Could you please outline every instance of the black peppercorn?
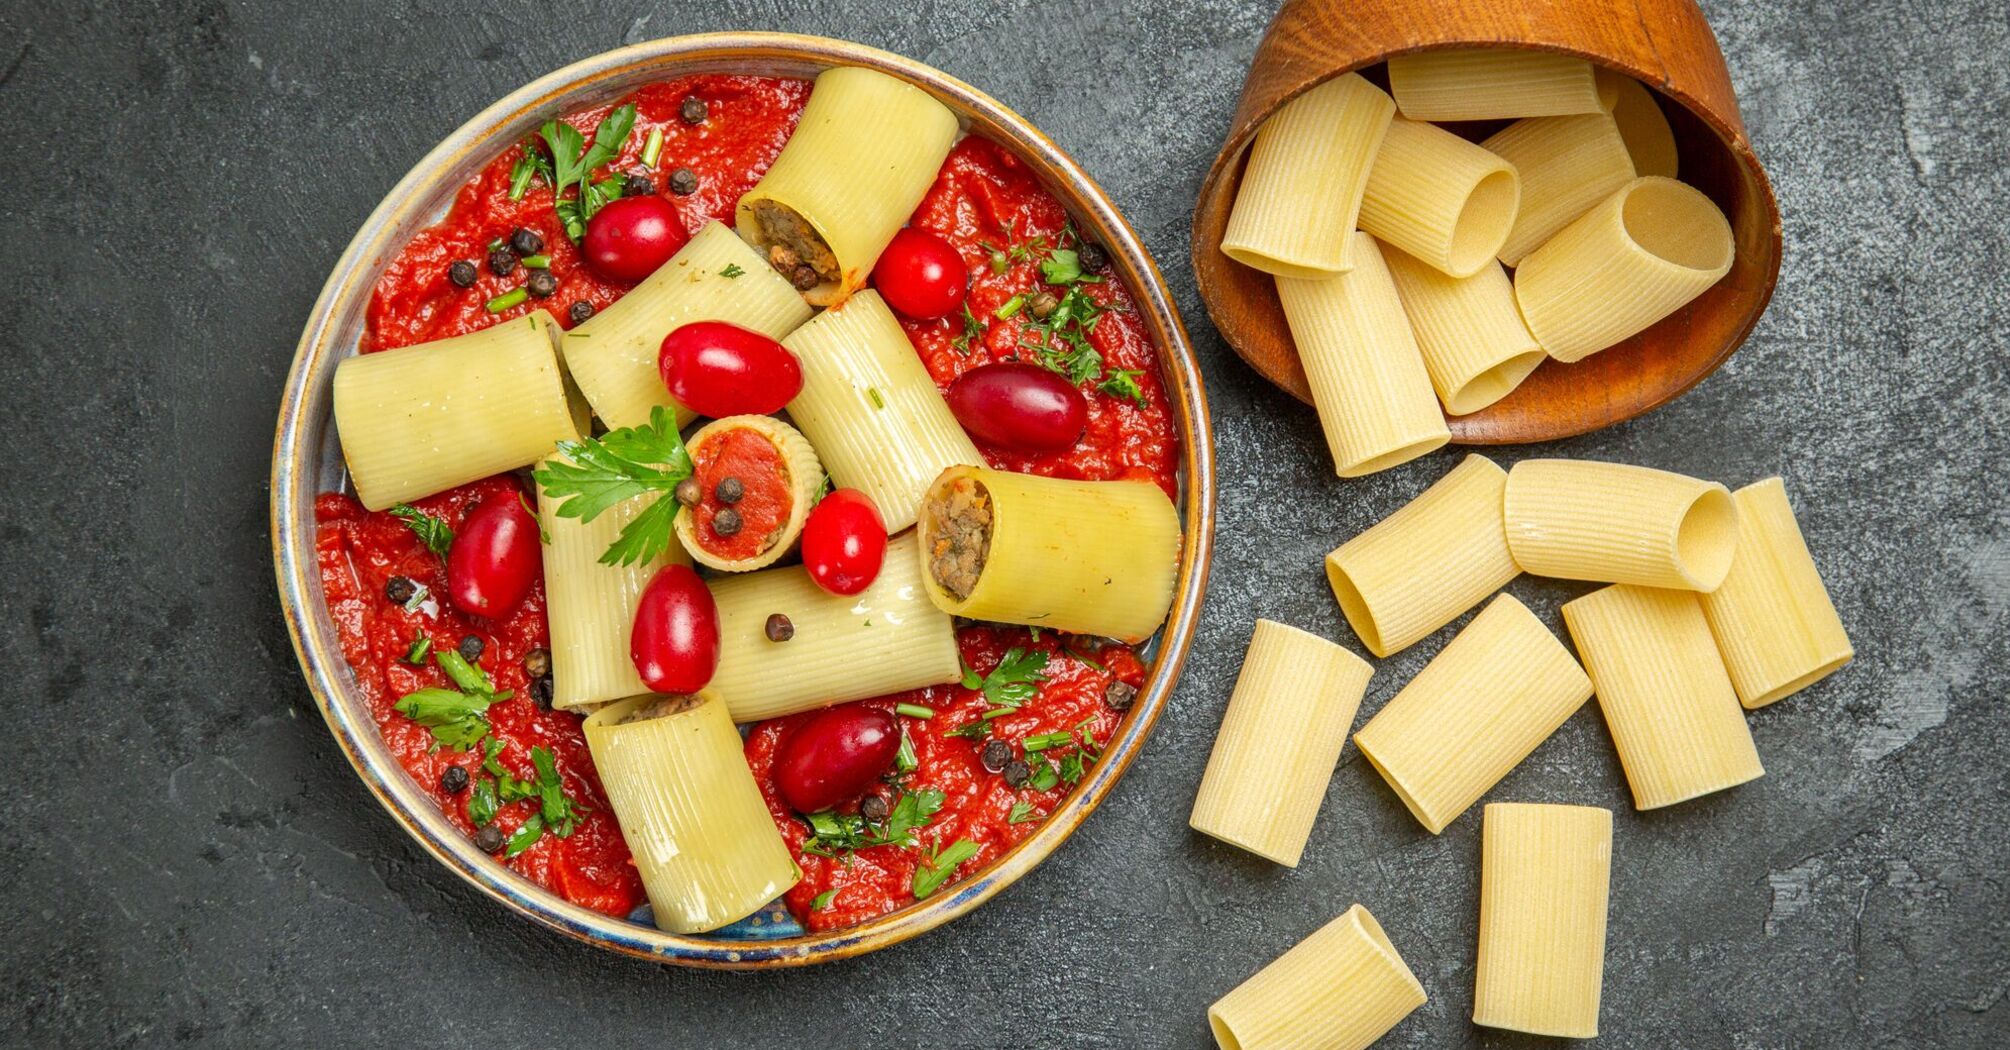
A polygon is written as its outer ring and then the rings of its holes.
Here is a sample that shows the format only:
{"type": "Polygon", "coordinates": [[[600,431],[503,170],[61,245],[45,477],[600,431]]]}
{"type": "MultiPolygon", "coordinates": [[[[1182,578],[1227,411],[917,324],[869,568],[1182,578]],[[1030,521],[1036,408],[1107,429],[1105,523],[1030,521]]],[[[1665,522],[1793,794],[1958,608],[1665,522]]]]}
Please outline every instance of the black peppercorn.
{"type": "Polygon", "coordinates": [[[526,653],[522,661],[523,670],[528,678],[535,679],[549,674],[551,669],[550,652],[543,648],[533,648],[526,653]]]}
{"type": "Polygon", "coordinates": [[[673,494],[678,503],[687,507],[695,507],[702,499],[702,490],[699,484],[695,479],[687,477],[679,481],[674,489],[673,494]]]}
{"type": "Polygon", "coordinates": [[[535,232],[519,226],[511,233],[508,244],[511,250],[520,257],[540,253],[545,246],[541,237],[535,232]]]}
{"type": "Polygon", "coordinates": [[[1031,298],[1028,304],[1029,311],[1036,319],[1045,320],[1050,317],[1059,305],[1059,299],[1050,292],[1040,291],[1031,298]]]}
{"type": "Polygon", "coordinates": [[[487,824],[480,828],[474,836],[474,842],[478,849],[488,853],[495,853],[500,851],[505,843],[505,837],[500,828],[493,824],[487,824]]]}
{"type": "Polygon", "coordinates": [[[470,634],[463,637],[457,645],[457,651],[463,659],[471,663],[478,661],[485,650],[485,646],[482,640],[477,636],[470,634]]]}
{"type": "Polygon", "coordinates": [[[477,281],[479,274],[476,266],[473,262],[466,260],[457,260],[449,267],[448,276],[451,283],[457,287],[464,289],[470,287],[477,281]]]}
{"type": "Polygon", "coordinates": [[[792,285],[799,291],[807,291],[816,287],[821,283],[821,279],[813,268],[807,264],[798,264],[789,275],[792,285]]]}
{"type": "Polygon", "coordinates": [[[891,809],[885,796],[876,793],[868,795],[861,801],[860,814],[867,821],[873,823],[885,821],[891,809]]]}
{"type": "Polygon", "coordinates": [[[744,483],[735,476],[729,476],[716,483],[714,494],[718,501],[725,504],[736,504],[744,498],[744,483]]]}
{"type": "Polygon", "coordinates": [[[1003,769],[1003,778],[1010,787],[1017,788],[1023,786],[1032,777],[1031,768],[1025,761],[1018,759],[1013,759],[1006,764],[1003,769]]]}
{"type": "Polygon", "coordinates": [[[1093,272],[1102,270],[1108,265],[1109,259],[1106,250],[1095,242],[1083,242],[1078,249],[1078,265],[1083,272],[1093,272]]]}
{"type": "Polygon", "coordinates": [[[698,190],[699,182],[697,175],[687,167],[680,167],[672,171],[669,182],[669,189],[676,195],[687,196],[698,190]]]}
{"type": "Polygon", "coordinates": [[[631,173],[622,181],[622,197],[629,197],[649,196],[655,193],[655,187],[651,179],[646,175],[639,173],[631,173]]]}
{"type": "Polygon", "coordinates": [[[1003,771],[1011,760],[1011,748],[1005,741],[993,738],[986,741],[980,752],[980,759],[983,766],[988,772],[997,773],[1003,771]]]}
{"type": "Polygon", "coordinates": [[[680,108],[680,117],[686,124],[697,125],[703,123],[708,118],[709,107],[705,101],[695,96],[687,96],[682,102],[680,108]]]}
{"type": "Polygon", "coordinates": [[[593,317],[596,310],[590,302],[584,300],[574,301],[567,312],[571,321],[574,325],[582,324],[593,317]]]}
{"type": "Polygon", "coordinates": [[[531,271],[526,281],[526,289],[533,298],[545,298],[555,293],[557,289],[557,280],[548,269],[537,269],[531,271]]]}
{"type": "Polygon", "coordinates": [[[1129,709],[1134,702],[1137,692],[1136,688],[1122,681],[1113,681],[1107,688],[1105,694],[1106,703],[1114,710],[1121,712],[1129,709]]]}
{"type": "Polygon", "coordinates": [[[497,247],[488,254],[487,261],[490,269],[496,276],[508,276],[518,267],[518,257],[506,247],[497,247]]]}
{"type": "Polygon", "coordinates": [[[468,787],[470,779],[466,768],[460,765],[450,765],[443,771],[440,782],[441,789],[450,794],[459,794],[468,787]]]}
{"type": "Polygon", "coordinates": [[[402,575],[391,577],[387,583],[385,592],[387,600],[398,605],[403,605],[411,601],[417,593],[418,585],[411,579],[402,575]]]}
{"type": "Polygon", "coordinates": [[[724,508],[717,512],[713,519],[712,526],[714,533],[721,537],[732,537],[741,531],[743,523],[738,512],[730,508],[724,508]]]}
{"type": "Polygon", "coordinates": [[[789,617],[781,613],[774,613],[767,617],[764,628],[766,637],[772,642],[786,642],[794,637],[794,627],[789,617]]]}
{"type": "Polygon", "coordinates": [[[530,684],[531,697],[541,710],[550,710],[553,704],[554,690],[553,678],[549,674],[533,679],[530,684]]]}

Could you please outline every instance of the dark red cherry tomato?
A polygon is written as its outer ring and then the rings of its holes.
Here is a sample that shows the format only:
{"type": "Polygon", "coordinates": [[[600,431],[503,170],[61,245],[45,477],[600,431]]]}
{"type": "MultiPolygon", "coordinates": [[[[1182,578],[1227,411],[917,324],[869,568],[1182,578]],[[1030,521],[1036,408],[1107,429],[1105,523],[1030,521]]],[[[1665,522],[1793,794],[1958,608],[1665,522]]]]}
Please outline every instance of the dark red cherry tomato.
{"type": "Polygon", "coordinates": [[[637,283],[651,274],[685,245],[690,236],[674,206],[662,196],[622,197],[603,206],[587,223],[581,247],[589,266],[604,279],[626,283],[637,283]]]}
{"type": "Polygon", "coordinates": [[[944,239],[927,231],[909,227],[898,232],[878,259],[873,272],[873,284],[885,301],[895,310],[916,320],[940,317],[956,311],[964,302],[968,277],[967,266],[957,250],[944,239]]]}
{"type": "Polygon", "coordinates": [[[763,334],[723,322],[702,320],[674,328],[663,340],[659,354],[659,371],[670,396],[702,416],[717,418],[741,414],[769,414],[780,410],[801,391],[803,380],[799,362],[789,350],[763,334]]]}
{"type": "Polygon", "coordinates": [[[890,770],[900,746],[901,733],[895,718],[885,710],[854,703],[824,709],[796,727],[781,743],[774,768],[777,785],[784,800],[799,813],[817,813],[859,796],[890,770]]]}
{"type": "Polygon", "coordinates": [[[884,522],[871,499],[858,489],[840,488],[826,495],[808,515],[802,535],[802,557],[812,580],[825,591],[837,595],[856,595],[868,587],[880,572],[889,538],[884,522]]]}
{"type": "Polygon", "coordinates": [[[720,634],[716,605],[705,582],[688,566],[670,563],[657,572],[639,598],[631,635],[631,658],[641,679],[651,690],[664,693],[693,693],[703,688],[713,677],[719,660],[720,634]]]}
{"type": "Polygon", "coordinates": [[[1001,362],[978,367],[955,379],[946,395],[950,409],[966,431],[977,440],[1004,448],[1028,452],[1054,452],[1068,449],[1079,441],[1087,423],[1087,403],[1080,391],[1063,377],[1043,367],[1021,362],[1001,362]]]}
{"type": "Polygon", "coordinates": [[[541,573],[541,547],[539,527],[519,494],[493,495],[467,515],[456,534],[447,557],[448,593],[454,606],[468,614],[494,619],[505,617],[521,603],[541,573]]]}

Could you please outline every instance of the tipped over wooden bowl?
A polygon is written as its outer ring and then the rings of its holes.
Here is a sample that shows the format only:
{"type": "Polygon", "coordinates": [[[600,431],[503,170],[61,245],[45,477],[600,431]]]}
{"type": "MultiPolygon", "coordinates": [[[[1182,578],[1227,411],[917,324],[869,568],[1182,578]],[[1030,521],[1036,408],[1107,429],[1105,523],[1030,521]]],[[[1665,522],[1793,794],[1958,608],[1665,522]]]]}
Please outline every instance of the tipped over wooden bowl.
{"type": "Polygon", "coordinates": [[[1640,415],[1677,397],[1708,375],[1744,341],[1770,300],[1780,264],[1783,230],[1768,179],[1748,140],[1721,51],[1693,0],[1640,0],[1621,9],[1555,0],[1514,4],[1468,0],[1286,0],[1259,46],[1225,141],[1206,176],[1194,214],[1192,252],[1199,290],[1213,320],[1232,348],[1262,375],[1308,404],[1310,392],[1270,275],[1233,261],[1218,248],[1239,188],[1249,148],[1262,124],[1285,103],[1334,76],[1375,66],[1392,56],[1425,50],[1494,47],[1566,53],[1633,77],[1654,91],[1672,127],[1680,154],[1680,179],[1700,189],[1722,209],[1733,229],[1737,256],[1727,276],[1692,303],[1637,335],[1575,364],[1546,361],[1509,396],[1478,412],[1448,419],[1454,442],[1481,445],[1544,441],[1585,433],[1640,415]]]}

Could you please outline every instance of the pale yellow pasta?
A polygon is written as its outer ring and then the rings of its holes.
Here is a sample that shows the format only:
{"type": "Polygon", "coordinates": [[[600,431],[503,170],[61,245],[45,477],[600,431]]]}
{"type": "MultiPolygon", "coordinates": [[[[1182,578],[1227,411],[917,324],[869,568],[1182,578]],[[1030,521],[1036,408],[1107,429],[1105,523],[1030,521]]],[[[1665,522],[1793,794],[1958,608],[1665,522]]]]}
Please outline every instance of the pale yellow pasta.
{"type": "Polygon", "coordinates": [[[558,503],[540,490],[538,500],[540,523],[548,540],[541,550],[550,637],[553,706],[568,710],[648,693],[633,664],[630,641],[637,600],[656,570],[669,563],[691,564],[690,556],[679,543],[671,543],[659,558],[623,566],[603,563],[600,559],[624,528],[663,495],[650,493],[616,505],[587,522],[557,514],[558,503]]]}
{"type": "Polygon", "coordinates": [[[801,566],[773,568],[710,581],[720,623],[720,661],[709,688],[725,699],[736,721],[752,722],[829,705],[959,680],[961,671],[952,618],[935,607],[922,591],[916,541],[911,533],[890,541],[878,578],[857,596],[837,596],[820,589],[801,566]],[[768,616],[779,613],[788,618],[795,632],[787,641],[769,641],[765,629],[768,616]]]}
{"type": "Polygon", "coordinates": [[[1738,509],[1737,554],[1722,585],[1702,598],[1702,606],[1741,702],[1748,710],[1766,706],[1809,686],[1852,660],[1853,648],[1800,532],[1780,478],[1774,476],[1733,493],[1738,509]]]}
{"type": "Polygon", "coordinates": [[[958,465],[943,472],[925,495],[917,529],[924,587],[935,606],[952,615],[1139,642],[1156,632],[1171,606],[1181,541],[1179,513],[1163,490],[1150,481],[1080,481],[958,465]]]}
{"type": "Polygon", "coordinates": [[[1528,118],[1516,122],[1481,142],[1482,146],[1513,163],[1520,178],[1521,198],[1516,220],[1497,256],[1502,263],[1512,267],[1569,223],[1636,177],[1631,157],[1611,114],[1599,112],[1566,116],[1528,118]]]}
{"type": "Polygon", "coordinates": [[[717,419],[693,433],[687,444],[695,461],[704,462],[706,444],[734,431],[751,431],[764,437],[779,454],[781,479],[790,496],[789,515],[755,555],[729,558],[707,547],[708,541],[721,542],[712,525],[699,523],[691,506],[680,508],[674,520],[674,533],[696,562],[723,572],[744,572],[765,568],[778,560],[794,546],[825,476],[823,468],[810,442],[794,428],[770,416],[739,415],[717,419]]]}
{"type": "Polygon", "coordinates": [[[1311,278],[1343,272],[1351,267],[1350,246],[1370,168],[1396,108],[1388,95],[1356,73],[1347,73],[1323,83],[1288,103],[1267,119],[1256,136],[1220,248],[1239,262],[1274,275],[1311,278]]]}
{"type": "Polygon", "coordinates": [[[362,505],[374,511],[537,462],[561,441],[579,437],[552,343],[553,318],[542,309],[459,337],[347,358],[337,366],[333,383],[333,414],[350,476],[362,505]]]}
{"type": "Polygon", "coordinates": [[[1515,274],[1515,296],[1529,329],[1552,358],[1571,363],[1618,344],[1683,308],[1728,273],[1736,253],[1731,228],[1721,211],[1702,192],[1669,178],[1646,177],[1633,180],[1574,220],[1522,260],[1515,274]]]}
{"type": "Polygon", "coordinates": [[[1503,593],[1478,615],[1356,735],[1356,745],[1415,817],[1433,834],[1439,833],[1519,764],[1593,694],[1590,680],[1558,639],[1519,601],[1503,593]]]}
{"type": "Polygon", "coordinates": [[[1428,1000],[1424,990],[1373,916],[1357,903],[1209,1006],[1208,1020],[1219,1050],[1364,1050],[1428,1000]]]}
{"type": "Polygon", "coordinates": [[[1593,67],[1583,59],[1546,52],[1509,49],[1432,50],[1391,57],[1387,65],[1392,94],[1404,118],[1420,121],[1458,121],[1503,119],[1595,112],[1601,107],[1593,67]]]}
{"type": "Polygon", "coordinates": [[[1485,806],[1478,946],[1473,1018],[1474,1024],[1548,1036],[1586,1039],[1596,1037],[1606,936],[1612,844],[1612,815],[1604,808],[1569,805],[1496,803],[1485,806]]]}
{"type": "Polygon", "coordinates": [[[1189,822],[1194,829],[1288,867],[1297,866],[1373,669],[1367,662],[1328,640],[1286,625],[1259,618],[1202,779],[1189,822]]]}
{"type": "Polygon", "coordinates": [[[638,697],[604,707],[588,717],[582,725],[593,763],[640,875],[659,929],[677,933],[696,933],[720,928],[753,913],[795,884],[801,876],[771,817],[744,757],[742,740],[722,700],[709,690],[689,697],[638,697]]]}
{"type": "Polygon", "coordinates": [[[1415,459],[1447,443],[1450,436],[1420,352],[1379,246],[1365,233],[1355,233],[1354,268],[1347,273],[1314,281],[1276,277],[1278,294],[1310,386],[1320,422],[1339,477],[1360,477],[1415,459]]]}
{"type": "Polygon", "coordinates": [[[1424,638],[1503,587],[1520,572],[1506,544],[1501,508],[1507,474],[1481,454],[1469,454],[1462,462],[1396,512],[1329,553],[1325,562],[1327,577],[1346,618],[1368,650],[1379,658],[1389,656],[1424,638]]]}
{"type": "Polygon", "coordinates": [[[871,499],[889,532],[899,532],[915,522],[922,496],[931,482],[948,466],[982,464],[982,457],[949,409],[941,393],[899,323],[875,290],[865,290],[852,297],[841,309],[824,312],[782,340],[798,359],[803,373],[802,391],[787,406],[792,420],[815,447],[822,462],[838,486],[858,489],[871,499]]]}
{"type": "Polygon", "coordinates": [[[559,341],[570,373],[605,426],[616,428],[646,425],[655,406],[673,407],[679,427],[688,424],[696,415],[670,398],[658,365],[662,341],[672,330],[697,321],[722,321],[778,339],[809,318],[812,311],[793,287],[724,224],[709,223],[669,260],[615,302],[563,335],[559,341]]]}
{"type": "Polygon", "coordinates": [[[1758,778],[1764,773],[1741,708],[1694,593],[1616,584],[1565,604],[1561,611],[1583,664],[1591,679],[1637,808],[1646,810],[1674,804],[1758,778]]]}
{"type": "Polygon", "coordinates": [[[1452,276],[1469,276],[1494,259],[1515,222],[1520,200],[1519,178],[1512,165],[1502,158],[1437,126],[1399,118],[1393,120],[1377,154],[1364,193],[1359,219],[1360,229],[1452,276]]]}
{"type": "Polygon", "coordinates": [[[1383,253],[1430,378],[1446,414],[1457,416],[1479,411],[1511,393],[1547,356],[1524,326],[1514,300],[1512,284],[1498,262],[1490,261],[1470,277],[1454,278],[1400,251],[1388,250],[1383,253]]]}
{"type": "Polygon", "coordinates": [[[1507,541],[1518,566],[1533,575],[1699,591],[1715,590],[1729,571],[1737,543],[1737,508],[1724,485],[1635,465],[1538,458],[1516,464],[1509,474],[1503,502],[1507,541]]]}
{"type": "Polygon", "coordinates": [[[1602,106],[1612,114],[1638,175],[1675,178],[1679,166],[1677,145],[1669,122],[1650,89],[1630,76],[1602,68],[1597,71],[1602,106]]]}
{"type": "Polygon", "coordinates": [[[858,67],[836,67],[819,74],[796,129],[759,183],[739,200],[736,211],[736,230],[764,253],[796,236],[777,237],[764,218],[776,206],[787,225],[807,224],[831,255],[839,272],[805,294],[812,304],[835,305],[864,284],[880,254],[910,216],[934,181],[960,130],[955,114],[925,91],[885,73],[858,67]]]}

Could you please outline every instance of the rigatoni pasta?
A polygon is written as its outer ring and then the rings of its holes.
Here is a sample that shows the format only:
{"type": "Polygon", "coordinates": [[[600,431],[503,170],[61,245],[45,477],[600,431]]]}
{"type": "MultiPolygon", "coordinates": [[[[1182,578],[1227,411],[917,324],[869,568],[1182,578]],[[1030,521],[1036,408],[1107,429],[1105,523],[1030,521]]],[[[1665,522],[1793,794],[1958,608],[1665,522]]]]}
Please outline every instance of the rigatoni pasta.
{"type": "Polygon", "coordinates": [[[1434,835],[1440,832],[1511,771],[1593,695],[1591,681],[1555,636],[1521,602],[1503,593],[1484,609],[1356,735],[1357,746],[1419,822],[1434,835]]]}
{"type": "Polygon", "coordinates": [[[555,322],[546,311],[541,310],[462,336],[344,359],[336,368],[333,384],[333,412],[350,478],[364,507],[374,511],[536,462],[562,441],[580,437],[552,343],[555,322]]]}
{"type": "Polygon", "coordinates": [[[1510,162],[1439,127],[1399,117],[1392,121],[1370,171],[1359,218],[1360,229],[1452,276],[1469,276],[1495,258],[1515,222],[1520,198],[1519,178],[1510,162]]]}
{"type": "Polygon", "coordinates": [[[1698,591],[1715,590],[1729,571],[1738,541],[1737,508],[1723,485],[1641,466],[1585,461],[1538,459],[1518,462],[1509,474],[1503,502],[1507,541],[1517,565],[1535,575],[1698,591]]]}
{"type": "Polygon", "coordinates": [[[1473,1018],[1474,1024],[1555,1037],[1586,1039],[1597,1035],[1607,921],[1612,843],[1611,811],[1596,807],[1544,804],[1494,803],[1485,807],[1478,944],[1473,1018]]]}
{"type": "Polygon", "coordinates": [[[1390,57],[1387,64],[1392,93],[1403,117],[1417,121],[1471,121],[1597,112],[1600,108],[1599,90],[1591,64],[1582,58],[1538,51],[1496,48],[1428,51],[1390,57]]]}
{"type": "Polygon", "coordinates": [[[1330,641],[1280,623],[1258,619],[1189,819],[1194,829],[1288,867],[1296,867],[1324,797],[1336,763],[1373,670],[1365,661],[1330,641]]]}
{"type": "Polygon", "coordinates": [[[1428,1000],[1424,990],[1373,916],[1357,903],[1212,1004],[1207,1016],[1219,1050],[1364,1050],[1428,1000]]]}
{"type": "Polygon", "coordinates": [[[1400,251],[1384,251],[1384,256],[1435,391],[1448,416],[1474,413],[1508,396],[1547,356],[1520,319],[1510,281],[1498,262],[1489,261],[1470,277],[1454,278],[1400,251]]]}
{"type": "Polygon", "coordinates": [[[698,502],[679,508],[674,524],[676,537],[698,563],[724,572],[744,572],[771,566],[794,546],[825,476],[813,446],[796,429],[770,416],[738,415],[712,421],[693,434],[688,444],[699,486],[698,502]],[[738,484],[739,495],[719,492],[721,486],[738,484]]]}
{"type": "Polygon", "coordinates": [[[1362,476],[1414,459],[1448,443],[1450,433],[1380,248],[1367,234],[1355,233],[1354,268],[1347,273],[1314,281],[1276,277],[1279,297],[1308,380],[1337,475],[1344,477],[1362,476]]]}
{"type": "Polygon", "coordinates": [[[1742,710],[1694,593],[1616,584],[1565,604],[1562,613],[1583,664],[1591,678],[1638,810],[1667,806],[1755,779],[1764,773],[1742,710]]]}
{"type": "Polygon", "coordinates": [[[1517,121],[1481,142],[1481,146],[1514,164],[1520,180],[1521,198],[1516,220],[1498,254],[1500,261],[1512,267],[1569,223],[1636,177],[1631,157],[1612,115],[1599,112],[1564,116],[1530,118],[1517,121]]]}
{"type": "Polygon", "coordinates": [[[1612,115],[1630,156],[1637,175],[1673,178],[1678,174],[1679,158],[1673,131],[1653,92],[1637,80],[1617,72],[1600,68],[1597,72],[1602,103],[1612,115]]]}
{"type": "Polygon", "coordinates": [[[1313,279],[1350,269],[1350,244],[1370,169],[1396,108],[1386,93],[1356,73],[1346,73],[1314,88],[1286,104],[1264,122],[1255,139],[1220,248],[1241,263],[1275,275],[1313,279]]]}
{"type": "Polygon", "coordinates": [[[1461,463],[1399,510],[1329,553],[1325,562],[1327,578],[1347,620],[1372,654],[1384,658],[1429,635],[1507,584],[1520,572],[1507,546],[1501,509],[1507,474],[1481,454],[1469,454],[1461,463]]]}
{"type": "Polygon", "coordinates": [[[1737,553],[1721,586],[1703,597],[1702,608],[1742,704],[1750,710],[1765,706],[1807,687],[1852,660],[1853,648],[1798,527],[1781,479],[1773,476],[1733,493],[1738,510],[1737,553]]]}

